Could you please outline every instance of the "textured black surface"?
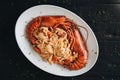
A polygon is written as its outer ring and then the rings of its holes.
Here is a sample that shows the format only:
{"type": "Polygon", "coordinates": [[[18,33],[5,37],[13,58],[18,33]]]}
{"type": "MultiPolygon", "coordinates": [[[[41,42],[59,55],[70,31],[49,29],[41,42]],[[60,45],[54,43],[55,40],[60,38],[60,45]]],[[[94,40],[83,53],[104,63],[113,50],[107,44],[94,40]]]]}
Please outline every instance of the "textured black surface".
{"type": "Polygon", "coordinates": [[[0,53],[0,80],[120,80],[120,4],[120,0],[3,0],[0,4],[0,53]],[[37,5],[41,5],[42,4],[50,4],[60,6],[72,11],[82,18],[89,24],[96,36],[99,44],[100,51],[98,60],[96,64],[91,70],[84,74],[79,76],[73,77],[61,77],[50,74],[43,71],[37,68],[26,59],[18,47],[17,43],[16,43],[14,31],[17,18],[18,18],[23,11],[33,6],[37,5]]]}

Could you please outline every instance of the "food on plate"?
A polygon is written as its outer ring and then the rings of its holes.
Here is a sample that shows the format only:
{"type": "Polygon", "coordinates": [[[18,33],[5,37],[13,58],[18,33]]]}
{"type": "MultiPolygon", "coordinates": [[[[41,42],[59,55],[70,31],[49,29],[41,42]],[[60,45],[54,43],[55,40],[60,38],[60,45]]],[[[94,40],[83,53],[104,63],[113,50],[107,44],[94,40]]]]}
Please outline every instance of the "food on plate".
{"type": "Polygon", "coordinates": [[[28,39],[31,43],[33,48],[42,58],[42,59],[51,64],[55,63],[61,65],[66,68],[67,68],[71,70],[78,70],[84,67],[87,63],[88,57],[88,52],[85,43],[79,30],[76,24],[71,20],[66,17],[66,16],[59,15],[57,16],[39,16],[31,20],[28,24],[26,30],[27,37],[28,39]]]}

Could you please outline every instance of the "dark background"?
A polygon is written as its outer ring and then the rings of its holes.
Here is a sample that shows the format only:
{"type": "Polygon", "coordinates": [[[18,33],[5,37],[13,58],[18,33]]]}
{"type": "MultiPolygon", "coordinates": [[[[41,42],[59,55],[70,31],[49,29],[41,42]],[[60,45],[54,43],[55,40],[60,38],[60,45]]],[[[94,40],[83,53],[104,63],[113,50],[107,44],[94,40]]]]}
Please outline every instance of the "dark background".
{"type": "Polygon", "coordinates": [[[120,80],[120,0],[2,0],[0,3],[0,80],[120,80]],[[41,70],[36,67],[26,59],[18,47],[18,46],[15,39],[15,26],[17,18],[18,18],[23,11],[33,6],[37,5],[41,5],[42,4],[50,4],[60,6],[72,11],[82,18],[89,24],[96,36],[99,44],[99,51],[100,49],[98,61],[92,69],[86,73],[82,75],[74,77],[62,77],[53,75],[45,72],[41,70]]]}

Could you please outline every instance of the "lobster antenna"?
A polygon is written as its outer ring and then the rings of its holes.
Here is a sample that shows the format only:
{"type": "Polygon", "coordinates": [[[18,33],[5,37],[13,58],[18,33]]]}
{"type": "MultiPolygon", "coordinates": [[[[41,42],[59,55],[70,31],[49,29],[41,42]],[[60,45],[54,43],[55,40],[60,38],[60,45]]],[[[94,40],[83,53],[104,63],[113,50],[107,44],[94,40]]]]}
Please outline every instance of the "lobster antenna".
{"type": "Polygon", "coordinates": [[[86,39],[85,40],[85,44],[87,42],[88,38],[88,31],[85,27],[78,25],[77,25],[79,29],[82,28],[86,31],[87,35],[86,39]]]}

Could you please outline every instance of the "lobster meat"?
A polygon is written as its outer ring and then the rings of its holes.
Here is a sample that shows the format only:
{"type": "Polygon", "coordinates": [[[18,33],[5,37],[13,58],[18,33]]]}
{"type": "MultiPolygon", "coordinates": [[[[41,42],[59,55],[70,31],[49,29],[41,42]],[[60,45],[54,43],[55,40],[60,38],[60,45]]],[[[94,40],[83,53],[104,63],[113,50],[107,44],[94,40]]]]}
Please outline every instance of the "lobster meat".
{"type": "MultiPolygon", "coordinates": [[[[75,53],[71,55],[71,56],[64,60],[60,62],[57,63],[71,70],[78,70],[84,67],[87,63],[88,57],[88,53],[85,43],[79,30],[77,26],[73,21],[69,19],[65,16],[61,15],[56,15],[58,16],[39,16],[30,21],[27,26],[26,31],[27,37],[33,46],[33,49],[40,54],[41,52],[41,50],[37,47],[39,46],[35,46],[38,44],[37,39],[35,36],[33,36],[34,31],[39,28],[43,26],[49,28],[50,30],[50,28],[54,29],[59,28],[64,30],[67,34],[67,39],[69,40],[70,48],[71,51],[75,53]],[[77,58],[76,56],[74,59],[72,55],[76,54],[77,54],[77,58]]],[[[56,56],[52,56],[52,59],[55,63],[58,60],[56,56]]],[[[48,37],[50,37],[50,33],[48,33],[48,37]]],[[[60,35],[63,36],[64,36],[64,34],[60,35]]]]}

